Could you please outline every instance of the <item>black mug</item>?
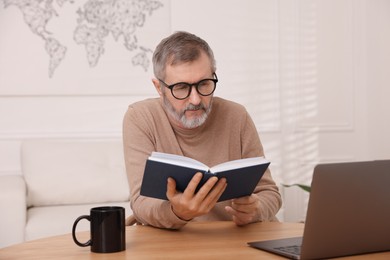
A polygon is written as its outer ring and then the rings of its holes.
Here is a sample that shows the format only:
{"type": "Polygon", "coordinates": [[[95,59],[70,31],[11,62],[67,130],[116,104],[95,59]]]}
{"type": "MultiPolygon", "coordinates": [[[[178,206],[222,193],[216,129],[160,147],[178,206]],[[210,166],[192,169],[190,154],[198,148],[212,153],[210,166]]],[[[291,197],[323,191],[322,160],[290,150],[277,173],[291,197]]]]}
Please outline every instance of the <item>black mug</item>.
{"type": "Polygon", "coordinates": [[[72,230],[73,241],[79,246],[84,247],[91,246],[91,251],[97,253],[109,253],[122,251],[126,249],[125,234],[125,209],[122,207],[112,206],[107,206],[103,207],[95,207],[90,210],[90,215],[82,215],[75,220],[72,230]],[[81,219],[86,219],[90,221],[90,227],[91,239],[85,243],[80,243],[76,237],[76,226],[81,219]]]}

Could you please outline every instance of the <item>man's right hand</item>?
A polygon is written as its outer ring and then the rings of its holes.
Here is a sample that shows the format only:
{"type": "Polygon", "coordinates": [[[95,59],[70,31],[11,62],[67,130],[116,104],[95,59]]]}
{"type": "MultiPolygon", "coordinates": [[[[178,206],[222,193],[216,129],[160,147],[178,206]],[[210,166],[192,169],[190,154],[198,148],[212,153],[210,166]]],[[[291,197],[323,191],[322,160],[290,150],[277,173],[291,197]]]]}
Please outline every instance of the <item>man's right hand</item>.
{"type": "Polygon", "coordinates": [[[173,212],[181,219],[188,221],[196,217],[206,214],[213,208],[224,191],[227,185],[225,177],[220,179],[219,181],[217,177],[212,177],[195,193],[197,187],[203,177],[202,173],[198,172],[194,176],[191,180],[186,188],[183,193],[176,190],[176,183],[174,179],[168,177],[167,190],[167,197],[171,204],[173,212]]]}

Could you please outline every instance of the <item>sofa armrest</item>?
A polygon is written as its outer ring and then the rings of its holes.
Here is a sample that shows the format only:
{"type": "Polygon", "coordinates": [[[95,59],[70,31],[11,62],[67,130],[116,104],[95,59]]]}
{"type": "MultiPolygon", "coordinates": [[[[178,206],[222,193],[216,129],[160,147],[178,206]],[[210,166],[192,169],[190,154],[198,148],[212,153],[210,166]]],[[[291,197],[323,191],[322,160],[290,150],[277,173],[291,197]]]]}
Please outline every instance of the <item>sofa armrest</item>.
{"type": "Polygon", "coordinates": [[[22,175],[5,175],[0,177],[0,207],[1,211],[0,218],[0,228],[1,232],[0,241],[0,248],[14,244],[24,242],[24,234],[26,222],[26,185],[22,175]]]}

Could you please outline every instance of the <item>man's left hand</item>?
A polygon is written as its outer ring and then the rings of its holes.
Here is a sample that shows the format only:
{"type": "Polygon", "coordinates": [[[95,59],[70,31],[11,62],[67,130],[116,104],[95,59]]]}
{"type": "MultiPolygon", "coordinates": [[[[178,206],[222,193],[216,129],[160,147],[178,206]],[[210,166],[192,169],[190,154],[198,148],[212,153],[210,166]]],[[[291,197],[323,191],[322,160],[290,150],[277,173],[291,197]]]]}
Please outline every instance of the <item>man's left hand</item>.
{"type": "Polygon", "coordinates": [[[252,195],[235,199],[232,200],[231,206],[226,206],[225,209],[229,214],[231,214],[236,225],[240,226],[255,222],[257,221],[258,215],[257,217],[259,206],[260,208],[260,202],[257,196],[253,194],[252,195]]]}

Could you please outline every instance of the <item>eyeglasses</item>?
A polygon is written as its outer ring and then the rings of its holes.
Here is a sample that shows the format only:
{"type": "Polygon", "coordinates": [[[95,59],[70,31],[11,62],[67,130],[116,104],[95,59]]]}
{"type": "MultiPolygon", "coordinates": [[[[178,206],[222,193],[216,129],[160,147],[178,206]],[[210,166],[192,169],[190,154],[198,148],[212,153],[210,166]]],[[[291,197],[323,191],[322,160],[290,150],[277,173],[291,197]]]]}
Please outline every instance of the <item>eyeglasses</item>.
{"type": "Polygon", "coordinates": [[[158,80],[171,90],[172,95],[177,99],[182,100],[188,98],[190,95],[192,90],[192,86],[195,86],[196,90],[200,95],[204,96],[208,96],[212,94],[215,90],[216,86],[216,84],[218,81],[217,75],[214,72],[213,75],[216,79],[204,79],[196,83],[191,84],[189,83],[184,82],[180,82],[170,85],[159,79],[158,80]]]}

